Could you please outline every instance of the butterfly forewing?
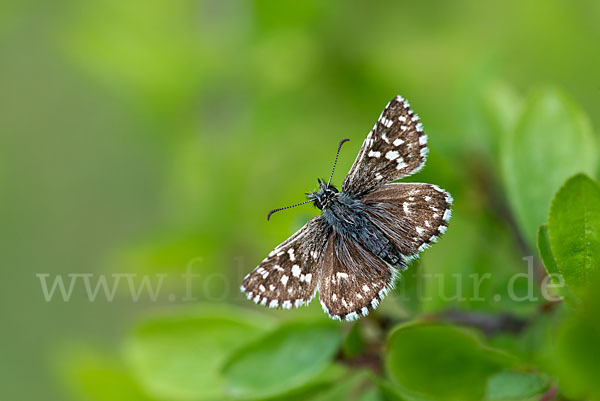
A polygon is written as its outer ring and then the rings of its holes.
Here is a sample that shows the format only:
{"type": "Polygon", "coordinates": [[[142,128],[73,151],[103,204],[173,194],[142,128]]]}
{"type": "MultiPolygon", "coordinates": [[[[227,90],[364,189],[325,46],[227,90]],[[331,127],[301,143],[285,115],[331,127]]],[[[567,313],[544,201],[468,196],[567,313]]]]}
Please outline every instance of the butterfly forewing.
{"type": "Polygon", "coordinates": [[[380,300],[384,298],[393,283],[397,271],[360,245],[334,233],[331,237],[323,261],[319,283],[319,296],[321,304],[326,313],[333,319],[351,321],[368,314],[369,310],[376,308],[380,300]]]}
{"type": "Polygon", "coordinates": [[[365,194],[389,182],[415,173],[422,168],[426,160],[427,150],[427,137],[424,133],[418,116],[410,109],[410,105],[402,97],[398,96],[387,105],[373,128],[365,140],[354,163],[344,181],[342,185],[342,191],[358,196],[365,194]]]}
{"type": "Polygon", "coordinates": [[[279,307],[287,309],[309,303],[314,296],[317,287],[320,265],[323,260],[323,254],[330,234],[331,228],[321,220],[321,216],[317,216],[312,219],[287,240],[275,248],[243,281],[241,289],[251,299],[256,303],[271,307],[279,307]]]}
{"type": "Polygon", "coordinates": [[[435,185],[414,183],[390,183],[366,195],[363,200],[368,207],[366,209],[373,221],[399,249],[402,253],[408,257],[412,256],[425,249],[432,243],[436,242],[439,237],[445,233],[451,214],[452,196],[435,185]]]}

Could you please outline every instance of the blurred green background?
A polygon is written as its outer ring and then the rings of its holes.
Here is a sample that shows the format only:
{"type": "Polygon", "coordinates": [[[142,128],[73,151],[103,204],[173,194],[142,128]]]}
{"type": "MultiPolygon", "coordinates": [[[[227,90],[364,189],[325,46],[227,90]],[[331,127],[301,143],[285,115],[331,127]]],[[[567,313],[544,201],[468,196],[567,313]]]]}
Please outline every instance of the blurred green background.
{"type": "MultiPolygon", "coordinates": [[[[535,255],[536,226],[546,221],[550,198],[543,196],[532,217],[510,201],[511,178],[503,178],[501,143],[530,94],[549,86],[587,113],[594,127],[600,127],[600,51],[600,2],[547,0],[487,2],[474,0],[406,2],[402,1],[168,1],[146,0],[58,1],[8,0],[0,4],[0,219],[2,263],[2,349],[0,400],[36,400],[95,399],[79,389],[73,372],[98,356],[117,359],[126,336],[143,316],[195,306],[195,302],[184,302],[185,287],[180,277],[191,263],[198,277],[193,295],[202,303],[235,303],[253,313],[262,313],[237,292],[240,279],[272,249],[316,212],[309,205],[278,214],[267,224],[264,216],[269,209],[299,202],[329,173],[338,140],[352,138],[343,149],[334,182],[339,185],[383,106],[397,93],[407,98],[422,120],[429,137],[430,155],[426,168],[410,180],[436,183],[455,196],[455,213],[446,236],[421,259],[419,268],[428,273],[494,273],[494,279],[482,286],[483,295],[501,292],[509,275],[526,270],[525,256],[535,255]],[[71,273],[168,275],[156,303],[144,296],[134,303],[123,286],[111,303],[101,297],[91,303],[80,285],[67,303],[58,298],[45,303],[38,274],[65,275],[71,273]]],[[[417,307],[428,314],[454,307],[523,316],[539,307],[536,303],[486,302],[470,305],[433,297],[417,307]]],[[[320,307],[315,303],[303,311],[269,313],[278,320],[301,314],[321,317],[320,307]]],[[[413,305],[386,300],[392,316],[405,316],[413,305]]],[[[581,168],[593,177],[598,170],[593,161],[581,168]]],[[[568,178],[559,174],[551,194],[568,178]]],[[[536,149],[523,148],[537,165],[536,149]]],[[[553,143],[570,149],[570,137],[553,143]]]]}

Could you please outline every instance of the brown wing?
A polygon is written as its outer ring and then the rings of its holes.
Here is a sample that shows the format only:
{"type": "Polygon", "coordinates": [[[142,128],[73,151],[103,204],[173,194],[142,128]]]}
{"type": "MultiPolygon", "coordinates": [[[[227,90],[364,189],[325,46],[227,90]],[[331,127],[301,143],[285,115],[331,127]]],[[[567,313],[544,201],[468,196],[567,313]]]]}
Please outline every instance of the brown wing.
{"type": "Polygon", "coordinates": [[[367,315],[370,309],[375,309],[391,288],[396,277],[397,270],[390,266],[370,252],[366,250],[358,244],[334,233],[331,237],[326,250],[319,280],[319,298],[324,311],[333,319],[351,321],[357,319],[362,315],[367,315]]]}
{"type": "Polygon", "coordinates": [[[365,139],[357,157],[342,185],[342,191],[357,196],[364,195],[389,182],[416,173],[424,166],[428,150],[427,145],[427,137],[424,133],[419,118],[410,108],[408,102],[398,95],[386,106],[374,127],[365,139]]]}
{"type": "Polygon", "coordinates": [[[399,249],[401,253],[409,258],[415,256],[434,242],[446,231],[448,222],[451,216],[452,197],[445,191],[435,185],[415,183],[390,183],[375,191],[366,195],[362,200],[369,206],[366,210],[372,220],[399,249]]]}
{"type": "Polygon", "coordinates": [[[241,290],[256,303],[274,308],[281,308],[288,309],[309,303],[315,294],[319,276],[319,270],[323,260],[323,254],[332,229],[322,220],[320,215],[310,220],[298,231],[288,239],[277,247],[250,273],[243,280],[241,290]]]}

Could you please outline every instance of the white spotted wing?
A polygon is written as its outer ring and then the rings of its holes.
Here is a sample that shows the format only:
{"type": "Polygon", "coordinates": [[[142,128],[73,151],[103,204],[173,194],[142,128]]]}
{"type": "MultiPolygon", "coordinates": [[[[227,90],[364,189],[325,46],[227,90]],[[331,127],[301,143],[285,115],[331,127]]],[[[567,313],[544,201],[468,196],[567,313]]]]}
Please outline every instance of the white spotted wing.
{"type": "Polygon", "coordinates": [[[396,278],[397,270],[367,250],[357,242],[352,241],[345,237],[334,233],[331,237],[324,257],[324,261],[319,282],[319,298],[324,311],[333,319],[351,321],[368,314],[370,310],[375,309],[391,288],[396,278]]]}
{"type": "Polygon", "coordinates": [[[366,195],[362,199],[367,206],[366,210],[370,217],[371,221],[375,223],[403,254],[408,257],[414,256],[428,247],[446,232],[447,227],[451,214],[452,198],[450,194],[435,185],[418,183],[390,183],[366,195]]]}
{"type": "Polygon", "coordinates": [[[427,145],[427,137],[424,133],[422,125],[417,114],[412,111],[408,102],[398,96],[387,104],[373,128],[364,141],[360,151],[342,185],[342,191],[359,197],[389,182],[416,173],[424,166],[428,150],[427,145]]]}
{"type": "Polygon", "coordinates": [[[309,303],[315,294],[317,287],[319,272],[323,259],[323,254],[332,229],[323,221],[320,215],[308,221],[304,226],[289,238],[278,246],[250,273],[243,280],[241,288],[248,298],[259,304],[274,308],[281,308],[288,309],[309,303]]]}

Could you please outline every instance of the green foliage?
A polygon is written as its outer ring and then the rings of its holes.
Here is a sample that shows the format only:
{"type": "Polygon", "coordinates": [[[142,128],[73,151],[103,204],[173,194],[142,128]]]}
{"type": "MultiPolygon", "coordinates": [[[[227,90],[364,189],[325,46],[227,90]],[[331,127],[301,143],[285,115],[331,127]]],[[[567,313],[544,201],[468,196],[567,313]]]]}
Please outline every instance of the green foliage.
{"type": "Polygon", "coordinates": [[[584,175],[577,175],[570,179],[566,183],[557,193],[552,203],[548,220],[548,228],[552,250],[558,270],[573,290],[580,290],[588,285],[590,280],[600,272],[600,185],[584,175]]]}
{"type": "Polygon", "coordinates": [[[225,385],[227,393],[234,397],[251,398],[259,398],[275,395],[298,387],[319,376],[335,354],[341,344],[342,337],[338,328],[330,322],[322,321],[317,323],[303,322],[296,322],[285,324],[257,341],[247,345],[234,354],[224,367],[225,385]]]}
{"type": "Polygon", "coordinates": [[[270,327],[270,321],[260,316],[251,317],[241,311],[230,308],[207,308],[206,310],[151,319],[141,325],[136,329],[126,347],[126,355],[134,375],[146,391],[158,397],[177,400],[209,399],[220,398],[223,394],[223,379],[220,372],[228,354],[255,338],[270,327]]]}
{"type": "Polygon", "coordinates": [[[386,367],[391,377],[403,387],[437,400],[479,400],[484,396],[487,378],[509,363],[502,354],[485,348],[473,334],[456,327],[417,323],[398,327],[390,334],[387,343],[386,367]]]}
{"type": "Polygon", "coordinates": [[[26,0],[7,0],[0,14],[0,76],[1,188],[4,276],[4,303],[20,305],[6,310],[1,399],[64,400],[63,386],[75,400],[182,401],[240,400],[297,401],[357,400],[443,401],[448,400],[520,401],[600,399],[598,354],[600,341],[596,274],[600,250],[598,140],[590,122],[600,127],[598,1],[567,2],[539,0],[408,2],[183,0],[179,1],[102,0],[39,4],[26,0]],[[268,224],[263,220],[268,209],[298,202],[330,171],[334,149],[341,138],[352,138],[342,151],[333,183],[338,187],[381,108],[396,93],[405,96],[422,119],[431,151],[424,170],[406,180],[439,184],[456,198],[447,234],[408,269],[376,311],[354,323],[326,321],[318,301],[296,311],[271,311],[248,302],[237,290],[241,279],[272,249],[317,212],[307,205],[277,215],[268,224]],[[79,287],[69,303],[43,301],[31,278],[47,269],[51,275],[81,272],[167,275],[158,300],[131,302],[126,285],[119,286],[114,302],[89,302],[79,287]],[[542,262],[557,286],[563,278],[567,286],[550,291],[564,297],[565,303],[544,298],[542,262]],[[192,297],[182,274],[194,272],[192,297]]]}
{"type": "Polygon", "coordinates": [[[379,389],[382,399],[386,401],[433,401],[432,399],[426,398],[422,395],[413,393],[403,388],[401,388],[396,384],[392,384],[388,381],[380,380],[379,383],[379,389]]]}
{"type": "Polygon", "coordinates": [[[487,383],[486,394],[485,399],[490,401],[497,400],[526,400],[545,391],[549,382],[547,378],[538,374],[506,371],[496,373],[490,377],[487,383]]]}
{"type": "Polygon", "coordinates": [[[377,392],[375,392],[375,388],[371,388],[372,382],[371,373],[364,371],[360,371],[347,378],[344,378],[326,391],[310,399],[310,401],[334,401],[345,400],[368,401],[375,401],[379,400],[379,396],[377,392]]]}
{"type": "MultiPolygon", "coordinates": [[[[594,400],[600,400],[600,385],[598,381],[598,372],[600,368],[598,357],[600,350],[600,328],[597,323],[588,319],[573,319],[564,324],[557,336],[557,373],[566,394],[574,398],[583,398],[587,397],[594,400]]],[[[592,318],[597,319],[597,315],[592,318]]]]}
{"type": "Polygon", "coordinates": [[[600,297],[597,290],[600,280],[600,274],[596,274],[589,282],[586,290],[580,293],[580,300],[575,311],[564,316],[557,330],[554,346],[554,363],[553,370],[559,379],[560,385],[566,396],[572,399],[581,399],[600,400],[600,384],[597,379],[600,368],[600,361],[597,356],[600,352],[600,323],[598,319],[598,310],[600,310],[600,297]]]}
{"type": "Polygon", "coordinates": [[[553,287],[556,288],[555,293],[560,297],[562,297],[565,302],[570,304],[575,302],[573,295],[569,289],[568,284],[564,282],[564,278],[558,268],[551,246],[550,237],[547,224],[542,224],[539,229],[537,240],[537,246],[540,257],[549,276],[553,287]],[[562,282],[559,278],[563,278],[562,282]]]}
{"type": "Polygon", "coordinates": [[[566,181],[556,194],[552,202],[548,219],[548,225],[541,225],[538,236],[538,244],[541,256],[548,273],[558,273],[563,277],[567,285],[561,292],[575,309],[561,322],[556,336],[553,360],[553,369],[560,378],[563,391],[568,397],[579,398],[600,399],[600,387],[596,379],[600,366],[597,356],[600,352],[600,326],[597,320],[597,312],[600,307],[600,299],[596,291],[600,276],[600,185],[586,175],[578,174],[566,181]],[[571,292],[577,296],[576,302],[571,292]]]}
{"type": "Polygon", "coordinates": [[[354,324],[344,340],[343,347],[344,356],[350,358],[354,357],[363,353],[365,349],[365,341],[361,332],[360,324],[354,324]]]}
{"type": "Polygon", "coordinates": [[[540,254],[541,259],[549,275],[550,274],[558,274],[559,272],[551,247],[547,223],[540,226],[538,231],[537,242],[537,247],[540,254]]]}
{"type": "Polygon", "coordinates": [[[509,199],[518,222],[531,247],[535,246],[538,227],[547,220],[547,213],[553,196],[566,179],[576,173],[583,172],[594,175],[598,169],[597,142],[590,126],[589,120],[576,104],[561,92],[555,89],[547,89],[533,94],[529,99],[514,127],[510,129],[502,145],[502,157],[503,177],[509,199]]]}
{"type": "MultiPolygon", "coordinates": [[[[543,90],[530,97],[523,105],[507,86],[497,85],[486,91],[484,110],[489,129],[495,131],[495,142],[488,143],[491,159],[500,156],[510,209],[499,206],[496,213],[513,213],[518,227],[497,223],[498,216],[486,210],[466,218],[468,195],[459,191],[455,214],[444,240],[406,270],[393,295],[374,314],[351,325],[326,320],[316,304],[302,311],[276,315],[231,306],[207,304],[202,308],[169,313],[140,322],[125,344],[123,358],[111,360],[84,353],[65,364],[64,375],[72,392],[92,400],[125,399],[147,401],[230,400],[309,401],[347,400],[368,401],[538,401],[557,390],[571,398],[586,397],[599,401],[600,388],[592,378],[600,368],[594,356],[600,343],[600,329],[593,313],[600,308],[591,286],[600,266],[600,184],[580,173],[560,184],[576,171],[594,172],[596,164],[595,140],[584,114],[558,90],[543,90]],[[522,236],[521,252],[535,243],[541,259],[557,291],[572,308],[563,310],[542,297],[546,292],[537,285],[547,279],[526,274],[517,245],[522,236]],[[534,297],[527,301],[508,296],[510,291],[534,297]],[[443,316],[447,311],[460,317],[454,324],[443,316]],[[527,276],[528,280],[514,281],[515,275],[527,276]],[[515,321],[504,327],[507,314],[515,321]],[[485,339],[477,331],[478,327],[489,336],[485,339]],[[551,311],[540,317],[538,310],[551,311]],[[567,138],[566,146],[557,138],[567,138]],[[567,285],[560,287],[562,277],[567,285]]],[[[162,264],[191,256],[189,243],[204,236],[191,233],[173,242],[176,246],[149,245],[133,248],[125,258],[130,263],[153,271],[162,264]]],[[[298,228],[306,219],[303,215],[289,222],[290,232],[298,228]]],[[[205,249],[221,247],[215,238],[204,242],[205,249]]],[[[480,194],[475,204],[488,202],[490,194],[480,194]]],[[[207,263],[204,259],[193,258],[189,265],[207,263]]]]}

